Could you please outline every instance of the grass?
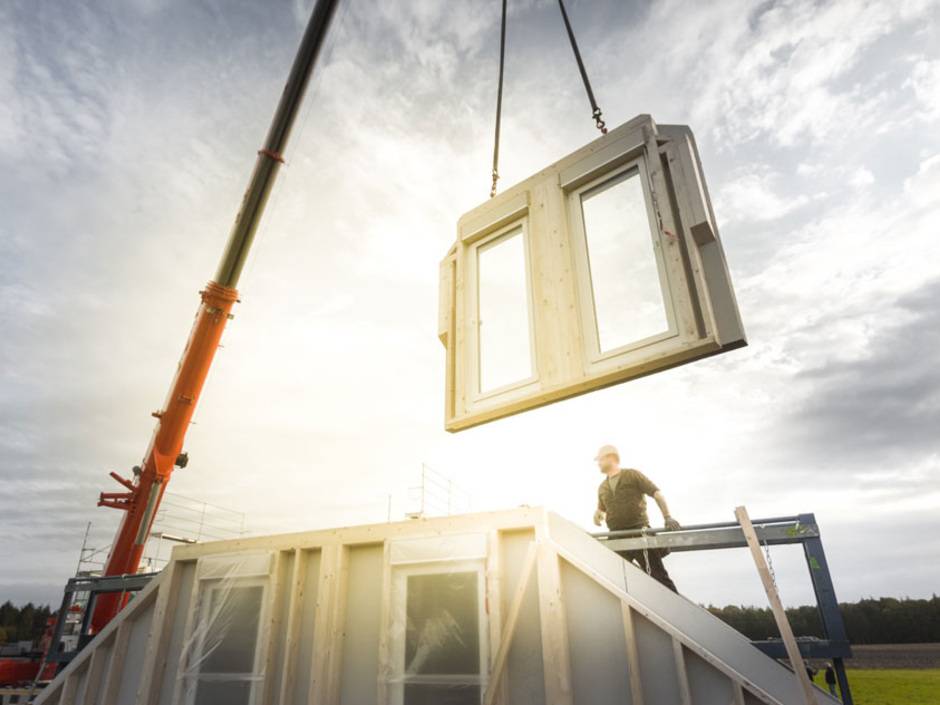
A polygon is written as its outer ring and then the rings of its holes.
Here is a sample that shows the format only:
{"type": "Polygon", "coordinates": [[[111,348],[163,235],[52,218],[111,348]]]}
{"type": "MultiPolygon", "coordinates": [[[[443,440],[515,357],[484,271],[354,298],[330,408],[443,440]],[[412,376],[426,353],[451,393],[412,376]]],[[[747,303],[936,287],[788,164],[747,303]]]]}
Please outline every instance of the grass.
{"type": "Polygon", "coordinates": [[[848,678],[854,700],[856,705],[940,705],[940,669],[866,669],[862,670],[848,669],[848,678]]]}

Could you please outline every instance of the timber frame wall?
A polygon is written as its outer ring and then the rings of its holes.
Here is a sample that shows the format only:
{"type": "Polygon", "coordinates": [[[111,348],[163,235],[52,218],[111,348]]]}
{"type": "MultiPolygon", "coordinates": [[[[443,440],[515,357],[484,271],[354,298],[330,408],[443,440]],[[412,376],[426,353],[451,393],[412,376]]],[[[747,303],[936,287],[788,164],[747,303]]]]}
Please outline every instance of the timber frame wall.
{"type": "MultiPolygon", "coordinates": [[[[754,648],[745,638],[700,607],[670,591],[569,522],[539,507],[182,546],[175,548],[170,563],[35,700],[36,704],[155,705],[192,702],[181,693],[181,672],[196,610],[199,566],[221,557],[267,553],[271,555],[257,648],[260,676],[252,687],[251,703],[330,705],[402,702],[392,691],[393,643],[391,592],[395,545],[415,539],[454,541],[465,536],[483,537],[486,617],[480,637],[488,642],[480,692],[485,705],[571,705],[578,703],[649,705],[785,705],[807,703],[793,672],[754,648]]],[[[838,702],[818,690],[815,703],[838,702]]],[[[444,564],[460,555],[429,560],[444,564]]]]}

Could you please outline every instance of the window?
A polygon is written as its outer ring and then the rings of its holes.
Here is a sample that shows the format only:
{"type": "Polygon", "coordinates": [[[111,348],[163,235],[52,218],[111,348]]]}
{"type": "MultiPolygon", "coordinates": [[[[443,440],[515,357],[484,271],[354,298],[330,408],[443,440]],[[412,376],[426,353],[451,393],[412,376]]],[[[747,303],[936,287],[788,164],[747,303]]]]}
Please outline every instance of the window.
{"type": "Polygon", "coordinates": [[[228,586],[219,584],[209,587],[206,608],[203,618],[203,636],[201,646],[201,657],[196,678],[194,705],[246,705],[250,702],[255,676],[256,652],[264,589],[262,585],[238,586],[228,586]]]}
{"type": "Polygon", "coordinates": [[[253,705],[259,701],[263,675],[264,649],[261,628],[271,607],[268,585],[273,555],[269,552],[247,552],[204,556],[197,561],[185,631],[186,636],[181,649],[179,676],[173,701],[182,705],[253,705]]]}
{"type": "Polygon", "coordinates": [[[609,179],[575,193],[576,205],[580,207],[582,215],[580,229],[584,237],[589,287],[587,295],[593,305],[590,310],[594,320],[596,340],[595,350],[602,353],[625,347],[668,332],[670,328],[662,270],[657,253],[658,238],[653,234],[640,169],[634,166],[609,179]]]}
{"type": "Polygon", "coordinates": [[[479,705],[485,692],[488,650],[482,561],[453,562],[396,566],[393,571],[390,664],[390,702],[396,705],[479,705]]]}
{"type": "Polygon", "coordinates": [[[638,116],[463,215],[457,224],[458,238],[441,264],[438,334],[446,349],[445,428],[456,431],[743,346],[746,341],[692,132],[686,127],[657,125],[648,115],[638,116]]]}
{"type": "Polygon", "coordinates": [[[478,393],[482,395],[532,377],[529,311],[524,234],[519,226],[477,248],[478,294],[477,337],[478,393]]]}

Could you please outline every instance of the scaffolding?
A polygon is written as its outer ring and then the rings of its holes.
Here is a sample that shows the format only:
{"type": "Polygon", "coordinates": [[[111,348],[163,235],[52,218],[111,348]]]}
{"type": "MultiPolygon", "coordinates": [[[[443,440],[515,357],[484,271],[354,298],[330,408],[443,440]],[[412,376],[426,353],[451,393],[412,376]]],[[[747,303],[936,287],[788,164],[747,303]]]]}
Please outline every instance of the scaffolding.
{"type": "MultiPolygon", "coordinates": [[[[835,592],[818,525],[814,513],[796,515],[753,520],[754,529],[761,544],[767,549],[771,546],[793,544],[801,544],[814,591],[824,638],[800,637],[796,641],[803,658],[829,660],[833,665],[844,705],[854,705],[843,660],[853,656],[835,592]]],[[[687,526],[677,532],[651,528],[595,533],[591,534],[612,551],[667,549],[671,552],[698,551],[748,547],[741,525],[736,522],[720,522],[687,526]]],[[[751,642],[774,659],[786,659],[784,643],[777,638],[751,642]]]]}

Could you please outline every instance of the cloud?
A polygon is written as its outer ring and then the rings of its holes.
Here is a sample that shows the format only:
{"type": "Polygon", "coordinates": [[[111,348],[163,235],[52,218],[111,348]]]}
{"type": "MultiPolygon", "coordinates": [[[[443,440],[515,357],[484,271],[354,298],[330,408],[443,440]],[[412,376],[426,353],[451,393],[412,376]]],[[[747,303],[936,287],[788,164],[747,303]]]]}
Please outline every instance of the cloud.
{"type": "Polygon", "coordinates": [[[853,172],[849,178],[849,183],[856,188],[863,188],[874,183],[875,179],[874,174],[868,169],[864,167],[859,167],[853,172]]]}
{"type": "Polygon", "coordinates": [[[936,154],[921,162],[916,173],[904,181],[904,191],[911,199],[914,205],[921,207],[936,206],[940,192],[940,154],[936,154]]]}
{"type": "Polygon", "coordinates": [[[940,279],[936,279],[899,300],[889,313],[889,321],[876,332],[862,353],[847,359],[836,359],[802,370],[797,376],[797,381],[808,382],[812,392],[789,423],[807,456],[828,459],[842,468],[864,466],[890,469],[906,466],[915,458],[934,457],[932,461],[915,473],[918,482],[907,490],[919,492],[933,486],[940,468],[936,460],[940,452],[940,383],[935,352],[940,349],[940,279]]]}
{"type": "Polygon", "coordinates": [[[807,195],[801,194],[785,197],[778,194],[774,189],[775,184],[780,181],[780,175],[766,171],[746,173],[726,183],[722,186],[716,201],[716,209],[721,215],[722,222],[727,223],[736,221],[749,222],[758,222],[778,219],[807,204],[810,200],[807,195]]]}
{"type": "Polygon", "coordinates": [[[919,104],[920,114],[926,121],[933,121],[940,117],[940,60],[931,60],[924,58],[920,58],[915,63],[908,83],[912,88],[919,104]]]}

